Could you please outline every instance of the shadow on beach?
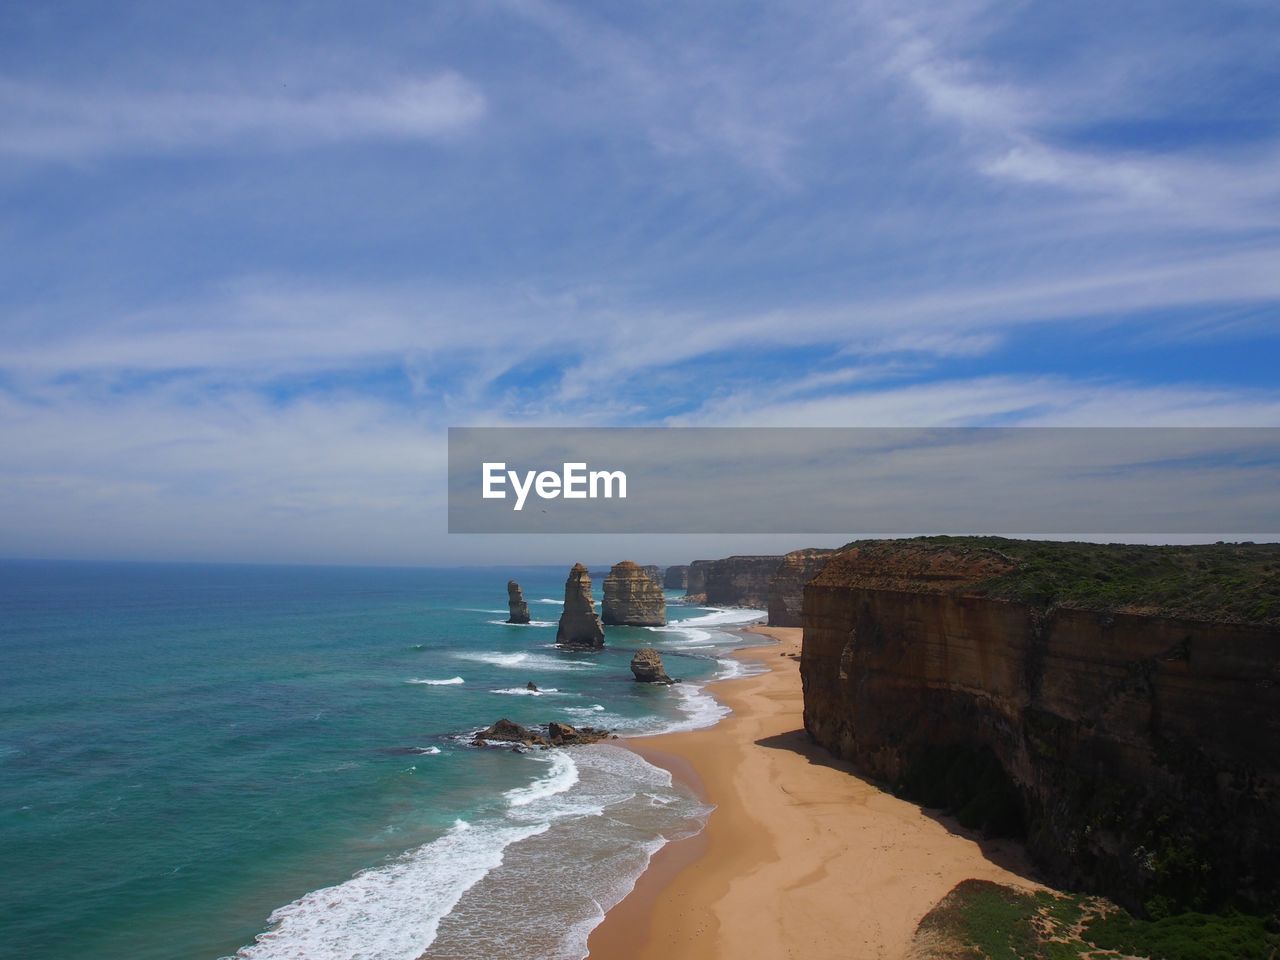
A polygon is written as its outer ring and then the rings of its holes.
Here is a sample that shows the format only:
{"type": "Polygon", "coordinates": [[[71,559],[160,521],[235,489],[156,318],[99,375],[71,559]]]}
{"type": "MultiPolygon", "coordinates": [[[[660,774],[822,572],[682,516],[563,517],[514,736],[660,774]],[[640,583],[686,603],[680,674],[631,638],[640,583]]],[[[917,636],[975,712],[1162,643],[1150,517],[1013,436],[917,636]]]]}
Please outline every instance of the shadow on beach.
{"type": "Polygon", "coordinates": [[[756,745],[767,749],[782,750],[802,756],[811,764],[838,770],[876,790],[915,808],[954,835],[971,841],[977,845],[986,860],[1032,883],[1043,884],[1047,883],[1032,866],[1024,845],[1016,839],[987,837],[980,832],[963,827],[954,818],[937,809],[927,808],[895,795],[888,785],[861,774],[852,763],[835,757],[823,747],[813,742],[802,727],[792,731],[756,740],[756,745]]]}

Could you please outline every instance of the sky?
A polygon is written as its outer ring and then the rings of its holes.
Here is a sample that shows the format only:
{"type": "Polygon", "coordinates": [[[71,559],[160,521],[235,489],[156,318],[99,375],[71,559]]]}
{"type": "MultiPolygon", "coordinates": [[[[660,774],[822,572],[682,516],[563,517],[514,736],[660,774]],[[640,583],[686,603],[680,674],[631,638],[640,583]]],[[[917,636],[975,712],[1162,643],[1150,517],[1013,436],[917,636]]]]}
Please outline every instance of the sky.
{"type": "Polygon", "coordinates": [[[0,5],[0,556],[432,564],[615,559],[620,549],[657,562],[808,545],[780,537],[598,540],[447,535],[444,521],[447,426],[925,426],[971,425],[1280,426],[1280,7],[1269,0],[1132,2],[563,3],[536,1],[281,4],[122,2],[0,5]]]}

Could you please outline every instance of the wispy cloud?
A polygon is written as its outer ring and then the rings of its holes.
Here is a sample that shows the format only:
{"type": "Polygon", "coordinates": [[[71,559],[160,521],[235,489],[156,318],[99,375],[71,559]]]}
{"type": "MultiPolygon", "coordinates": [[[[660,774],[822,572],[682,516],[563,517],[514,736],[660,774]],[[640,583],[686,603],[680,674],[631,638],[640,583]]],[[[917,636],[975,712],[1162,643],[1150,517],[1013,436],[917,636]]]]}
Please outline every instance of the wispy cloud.
{"type": "Polygon", "coordinates": [[[105,154],[160,153],[215,149],[248,151],[364,140],[432,140],[454,134],[479,120],[486,111],[486,98],[476,85],[456,73],[447,72],[425,77],[404,78],[362,89],[290,89],[283,84],[222,90],[121,90],[55,87],[0,79],[0,153],[31,158],[75,158],[105,154]]]}

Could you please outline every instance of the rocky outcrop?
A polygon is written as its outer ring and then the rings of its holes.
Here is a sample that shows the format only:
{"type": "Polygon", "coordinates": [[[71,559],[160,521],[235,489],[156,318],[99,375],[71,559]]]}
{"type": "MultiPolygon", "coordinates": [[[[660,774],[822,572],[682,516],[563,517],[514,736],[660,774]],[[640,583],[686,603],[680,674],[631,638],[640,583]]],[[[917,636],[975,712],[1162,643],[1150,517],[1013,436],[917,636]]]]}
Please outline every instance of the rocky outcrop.
{"type": "Polygon", "coordinates": [[[541,735],[508,719],[504,718],[497,721],[489,727],[476,733],[471,741],[473,746],[483,746],[489,743],[512,743],[527,746],[536,746],[545,747],[549,745],[547,739],[541,735]]]}
{"type": "Polygon", "coordinates": [[[1139,910],[1210,909],[1229,901],[1273,911],[1280,899],[1280,631],[1269,623],[1214,622],[1138,608],[1111,611],[997,598],[990,584],[1041,580],[1051,574],[1001,551],[935,543],[867,542],[834,555],[804,589],[802,675],[805,726],[812,738],[867,773],[927,802],[949,805],[968,826],[1023,826],[1030,853],[1051,876],[1064,883],[1099,892],[1139,910]]]}
{"type": "Polygon", "coordinates": [[[623,561],[614,565],[604,582],[601,620],[606,625],[661,626],[666,622],[665,599],[662,589],[640,566],[631,561],[623,561]]]}
{"type": "Polygon", "coordinates": [[[536,747],[543,748],[573,746],[595,743],[613,737],[608,730],[590,727],[575,728],[569,725],[553,721],[548,724],[546,736],[503,717],[487,728],[476,733],[471,742],[473,746],[486,746],[494,744],[514,744],[520,747],[536,747]]]}
{"type": "Polygon", "coordinates": [[[564,608],[559,621],[556,640],[557,645],[577,647],[599,648],[604,646],[604,633],[600,617],[596,614],[591,589],[591,579],[585,566],[578,562],[571,570],[565,586],[564,608]]]}
{"type": "Polygon", "coordinates": [[[712,562],[706,570],[705,603],[716,606],[766,607],[768,601],[770,581],[781,564],[782,556],[733,556],[712,562]]]}
{"type": "Polygon", "coordinates": [[[519,624],[528,624],[530,620],[529,610],[520,586],[516,580],[509,580],[507,585],[508,595],[509,617],[506,623],[519,624]]]}
{"type": "Polygon", "coordinates": [[[688,582],[689,565],[674,565],[666,568],[663,577],[663,585],[665,589],[676,590],[686,590],[688,582]]]}
{"type": "Polygon", "coordinates": [[[569,725],[553,721],[548,726],[548,738],[551,746],[560,747],[568,746],[585,745],[611,738],[610,732],[599,728],[585,727],[576,728],[569,725]]]}
{"type": "Polygon", "coordinates": [[[663,585],[663,572],[659,565],[643,565],[641,569],[654,583],[660,590],[663,585]]]}
{"type": "Polygon", "coordinates": [[[695,560],[688,567],[686,579],[686,598],[701,598],[705,596],[706,588],[706,579],[708,570],[715,561],[709,560],[695,560]]]}
{"type": "Polygon", "coordinates": [[[641,682],[667,684],[671,684],[676,682],[666,674],[662,660],[658,651],[653,648],[648,647],[638,650],[631,660],[630,667],[636,680],[641,682]]]}
{"type": "Polygon", "coordinates": [[[798,627],[802,625],[803,588],[821,569],[835,550],[814,548],[793,551],[785,555],[769,582],[768,603],[768,625],[782,627],[798,627]]]}

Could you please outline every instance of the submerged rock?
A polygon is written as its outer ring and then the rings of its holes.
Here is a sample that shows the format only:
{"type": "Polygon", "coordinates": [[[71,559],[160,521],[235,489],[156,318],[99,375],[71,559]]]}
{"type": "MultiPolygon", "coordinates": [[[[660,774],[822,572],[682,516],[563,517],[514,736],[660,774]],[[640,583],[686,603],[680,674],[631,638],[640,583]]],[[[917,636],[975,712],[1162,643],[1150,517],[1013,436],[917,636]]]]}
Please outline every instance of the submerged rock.
{"type": "Polygon", "coordinates": [[[615,564],[604,582],[604,597],[602,607],[602,620],[605,625],[661,626],[666,623],[664,595],[662,589],[640,566],[629,560],[615,564]]]}
{"type": "Polygon", "coordinates": [[[637,681],[651,683],[671,684],[677,682],[666,674],[660,655],[656,649],[647,647],[639,650],[633,657],[630,664],[631,669],[637,681]]]}
{"type": "Polygon", "coordinates": [[[565,586],[564,608],[559,621],[556,640],[557,645],[598,649],[604,646],[604,632],[600,617],[596,613],[591,591],[591,579],[585,566],[578,562],[571,570],[565,586]]]}
{"type": "Polygon", "coordinates": [[[516,580],[509,580],[507,585],[508,595],[509,617],[506,623],[519,624],[530,624],[530,617],[528,605],[523,596],[522,589],[516,580]]]}

